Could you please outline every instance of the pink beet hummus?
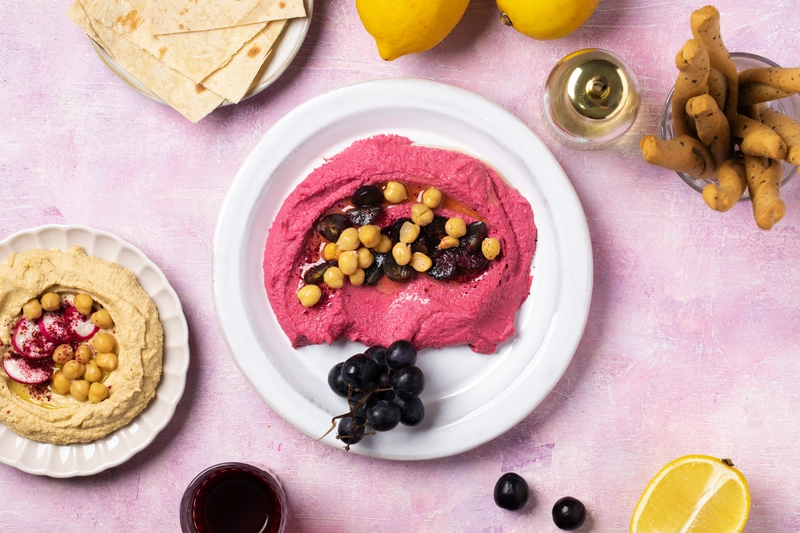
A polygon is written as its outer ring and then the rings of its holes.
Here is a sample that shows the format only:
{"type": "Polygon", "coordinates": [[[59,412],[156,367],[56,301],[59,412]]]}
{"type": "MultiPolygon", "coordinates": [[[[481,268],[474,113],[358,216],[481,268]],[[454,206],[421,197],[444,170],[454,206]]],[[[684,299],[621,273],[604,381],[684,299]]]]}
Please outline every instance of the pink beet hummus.
{"type": "MultiPolygon", "coordinates": [[[[410,340],[417,349],[468,344],[474,352],[491,353],[514,333],[514,316],[529,294],[532,278],[530,273],[533,254],[536,246],[536,228],[531,207],[524,197],[483,162],[459,152],[415,145],[407,138],[391,135],[381,135],[356,142],[312,172],[285,200],[268,234],[263,267],[267,294],[278,321],[294,347],[331,342],[343,338],[370,346],[378,344],[386,346],[398,339],[410,340]],[[302,285],[301,265],[308,262],[315,221],[342,200],[350,197],[360,185],[384,183],[397,180],[411,187],[436,187],[447,197],[455,199],[475,211],[487,225],[490,237],[500,240],[502,253],[479,275],[469,280],[438,281],[420,272],[411,281],[395,282],[385,277],[375,286],[354,286],[346,282],[341,290],[325,288],[322,300],[315,307],[303,308],[295,294],[302,285]]],[[[405,202],[386,206],[381,226],[402,217],[409,217],[415,197],[405,202]]],[[[478,219],[461,212],[455,213],[441,207],[434,210],[438,216],[461,216],[468,223],[478,219]]]]}

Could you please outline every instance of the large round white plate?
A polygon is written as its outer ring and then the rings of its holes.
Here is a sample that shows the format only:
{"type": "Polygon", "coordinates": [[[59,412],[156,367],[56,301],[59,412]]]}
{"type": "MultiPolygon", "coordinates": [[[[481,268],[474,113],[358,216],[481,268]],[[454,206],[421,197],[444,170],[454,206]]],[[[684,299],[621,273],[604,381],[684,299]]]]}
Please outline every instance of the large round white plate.
{"type": "MultiPolygon", "coordinates": [[[[591,244],[584,212],[568,179],[546,146],[525,124],[493,102],[464,90],[428,81],[403,79],[372,81],[344,87],[309,100],[285,116],[259,142],[237,174],[222,207],[214,239],[213,292],[217,316],[236,363],[259,395],[283,418],[312,438],[320,438],[330,426],[331,417],[346,411],[346,401],[329,390],[326,380],[330,367],[365,348],[361,345],[347,342],[293,349],[271,310],[263,284],[262,258],[268,230],[286,196],[315,168],[356,140],[383,133],[403,134],[416,143],[464,151],[490,164],[531,202],[538,231],[538,244],[532,266],[533,280],[530,296],[516,316],[516,334],[491,355],[479,355],[464,346],[420,352],[417,363],[428,378],[422,397],[427,412],[424,422],[415,428],[399,427],[393,431],[366,438],[352,447],[350,452],[394,460],[416,460],[450,456],[473,448],[509,430],[531,412],[557,383],[570,361],[582,335],[589,309],[592,283],[591,244]]],[[[341,447],[332,432],[322,441],[341,447]]]]}
{"type": "MultiPolygon", "coordinates": [[[[241,101],[246,100],[258,94],[276,81],[286,70],[297,54],[308,32],[311,23],[313,11],[313,0],[304,0],[307,17],[290,19],[267,58],[264,65],[257,75],[248,91],[241,101]]],[[[159,103],[166,104],[163,100],[122,67],[96,42],[89,38],[96,52],[107,67],[129,85],[146,96],[159,103]]],[[[225,100],[220,106],[232,105],[231,101],[225,100]]]]}
{"type": "Polygon", "coordinates": [[[150,444],[171,419],[184,390],[189,362],[188,328],[179,298],[163,273],[142,251],[112,234],[85,226],[48,225],[16,233],[0,242],[0,263],[5,262],[10,254],[37,248],[66,250],[75,245],[81,246],[87,254],[111,261],[133,272],[144,290],[156,304],[164,331],[163,373],[152,401],[131,423],[99,440],[86,444],[56,445],[37,442],[18,435],[0,423],[0,461],[28,473],[56,477],[69,477],[95,474],[126,461],[150,444]]]}

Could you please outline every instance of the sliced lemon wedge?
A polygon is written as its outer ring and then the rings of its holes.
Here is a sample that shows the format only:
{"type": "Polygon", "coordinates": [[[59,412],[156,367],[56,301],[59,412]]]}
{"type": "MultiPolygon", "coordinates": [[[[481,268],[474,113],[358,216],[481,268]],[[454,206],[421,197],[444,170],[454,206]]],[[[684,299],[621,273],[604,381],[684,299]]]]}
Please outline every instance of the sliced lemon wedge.
{"type": "Polygon", "coordinates": [[[630,533],[741,533],[747,521],[751,502],[746,478],[729,461],[701,455],[689,455],[670,462],[651,480],[641,497],[634,511],[630,527],[630,533]]]}

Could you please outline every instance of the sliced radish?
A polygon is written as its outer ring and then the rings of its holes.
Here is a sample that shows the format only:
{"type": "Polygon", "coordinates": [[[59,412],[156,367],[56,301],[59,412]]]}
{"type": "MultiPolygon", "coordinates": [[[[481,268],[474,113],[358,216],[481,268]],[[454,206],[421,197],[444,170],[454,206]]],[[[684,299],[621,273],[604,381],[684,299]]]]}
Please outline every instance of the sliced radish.
{"type": "Polygon", "coordinates": [[[39,330],[46,339],[57,344],[67,343],[75,339],[73,333],[66,320],[63,313],[59,312],[45,312],[39,320],[39,330]]]}
{"type": "Polygon", "coordinates": [[[50,379],[52,371],[52,361],[44,362],[35,362],[24,358],[15,354],[9,354],[3,358],[2,363],[3,369],[10,378],[20,383],[31,385],[45,383],[50,379]]]}
{"type": "Polygon", "coordinates": [[[90,339],[100,329],[92,323],[90,317],[81,313],[73,306],[68,306],[64,313],[64,320],[76,339],[83,341],[90,339]]]}
{"type": "Polygon", "coordinates": [[[51,357],[56,346],[56,344],[46,339],[42,334],[36,323],[23,317],[21,317],[15,326],[12,338],[12,345],[15,351],[24,358],[34,360],[41,360],[51,357]]]}

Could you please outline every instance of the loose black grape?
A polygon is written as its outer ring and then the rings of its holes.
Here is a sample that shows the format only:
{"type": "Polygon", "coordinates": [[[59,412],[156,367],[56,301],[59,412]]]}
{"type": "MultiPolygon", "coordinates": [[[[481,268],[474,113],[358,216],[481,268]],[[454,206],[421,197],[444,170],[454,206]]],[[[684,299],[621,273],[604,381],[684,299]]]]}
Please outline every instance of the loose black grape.
{"type": "Polygon", "coordinates": [[[414,277],[416,271],[409,265],[399,265],[391,254],[387,254],[384,265],[384,272],[388,278],[394,281],[406,281],[414,277]]]}
{"type": "Polygon", "coordinates": [[[405,399],[410,399],[419,395],[424,390],[425,382],[424,374],[417,366],[410,366],[401,369],[395,372],[392,377],[392,387],[396,395],[405,399]]]}
{"type": "Polygon", "coordinates": [[[330,388],[337,394],[346,398],[348,394],[348,385],[342,377],[342,368],[345,364],[342,362],[334,366],[329,372],[327,380],[330,388]]]}
{"type": "Polygon", "coordinates": [[[384,265],[387,258],[390,254],[384,254],[374,253],[374,261],[365,271],[365,276],[364,285],[371,286],[377,284],[384,275],[384,265]]]}
{"type": "Polygon", "coordinates": [[[349,416],[340,419],[337,425],[337,432],[341,440],[348,445],[355,444],[361,441],[364,435],[364,421],[360,420],[356,417],[349,416]]]}
{"type": "Polygon", "coordinates": [[[373,430],[380,431],[388,431],[394,428],[399,424],[401,415],[400,408],[391,401],[384,400],[380,400],[367,410],[367,419],[373,430]]]}
{"type": "Polygon", "coordinates": [[[455,255],[457,267],[467,270],[483,270],[488,266],[489,262],[480,251],[475,253],[468,253],[466,249],[459,249],[455,255]]]}
{"type": "Polygon", "coordinates": [[[346,215],[349,221],[356,225],[360,226],[372,224],[379,219],[383,211],[379,205],[375,207],[364,207],[353,209],[347,212],[346,215]]]}
{"type": "Polygon", "coordinates": [[[389,367],[395,370],[414,365],[417,357],[417,352],[411,342],[404,340],[399,340],[392,343],[388,348],[386,354],[386,362],[389,367]]]}
{"type": "Polygon", "coordinates": [[[337,262],[325,262],[308,269],[303,277],[305,284],[321,285],[324,281],[324,275],[327,270],[333,266],[337,266],[337,262]]]}
{"type": "Polygon", "coordinates": [[[415,241],[411,243],[411,253],[421,253],[428,256],[430,255],[430,249],[428,245],[427,241],[422,232],[415,241]]]}
{"type": "Polygon", "coordinates": [[[527,501],[529,496],[529,490],[527,482],[520,476],[515,473],[506,473],[499,478],[494,489],[494,501],[501,508],[514,511],[523,508],[527,501]]]}
{"type": "Polygon", "coordinates": [[[400,423],[407,426],[415,426],[421,423],[424,418],[424,406],[421,400],[417,396],[409,400],[396,396],[392,402],[400,408],[400,423]]]}
{"type": "Polygon", "coordinates": [[[444,250],[436,250],[431,253],[430,257],[432,261],[432,266],[426,273],[437,280],[444,280],[452,277],[456,270],[457,265],[456,260],[456,253],[451,249],[444,250]]]}
{"type": "Polygon", "coordinates": [[[352,201],[355,206],[359,207],[380,206],[383,202],[384,196],[381,190],[377,187],[373,185],[363,185],[356,189],[352,197],[352,201]]]}
{"type": "Polygon", "coordinates": [[[470,254],[481,253],[481,245],[484,239],[481,238],[476,235],[467,235],[459,239],[460,244],[459,245],[460,248],[470,254]]]}
{"type": "Polygon", "coordinates": [[[395,243],[400,242],[400,230],[402,226],[405,222],[412,222],[411,218],[401,218],[394,221],[391,226],[381,231],[388,235],[394,244],[395,243]]]}
{"type": "Polygon", "coordinates": [[[552,512],[553,519],[555,524],[559,529],[571,531],[577,529],[584,523],[586,516],[585,506],[578,500],[572,497],[565,497],[558,500],[554,506],[552,512]]]}
{"type": "MultiPolygon", "coordinates": [[[[386,367],[387,365],[386,360],[387,348],[379,345],[374,346],[370,347],[363,353],[370,356],[378,363],[379,367],[386,367]]],[[[382,373],[387,372],[384,369],[382,373]]]]}
{"type": "Polygon", "coordinates": [[[478,236],[482,240],[488,237],[488,230],[486,224],[480,221],[476,221],[471,223],[467,225],[467,231],[466,235],[473,235],[478,236]]]}
{"type": "Polygon", "coordinates": [[[431,223],[423,227],[423,232],[427,240],[427,243],[430,250],[435,250],[438,246],[443,238],[447,235],[445,228],[447,218],[437,215],[436,215],[431,223]]]}
{"type": "Polygon", "coordinates": [[[377,383],[379,376],[379,370],[378,365],[373,358],[365,354],[358,354],[351,357],[344,362],[341,372],[343,380],[348,384],[352,384],[354,388],[367,392],[373,390],[377,387],[377,383]]]}
{"type": "Polygon", "coordinates": [[[315,230],[329,241],[336,242],[343,231],[348,228],[352,227],[352,223],[348,220],[346,216],[341,214],[333,214],[320,217],[315,223],[315,230]]]}

